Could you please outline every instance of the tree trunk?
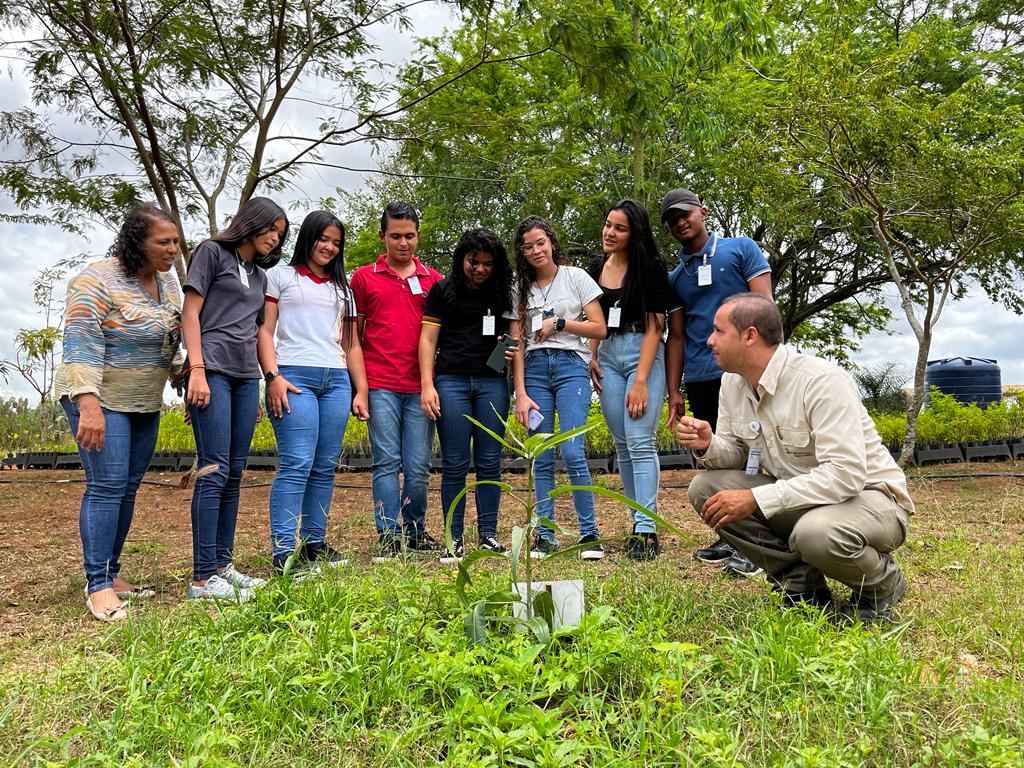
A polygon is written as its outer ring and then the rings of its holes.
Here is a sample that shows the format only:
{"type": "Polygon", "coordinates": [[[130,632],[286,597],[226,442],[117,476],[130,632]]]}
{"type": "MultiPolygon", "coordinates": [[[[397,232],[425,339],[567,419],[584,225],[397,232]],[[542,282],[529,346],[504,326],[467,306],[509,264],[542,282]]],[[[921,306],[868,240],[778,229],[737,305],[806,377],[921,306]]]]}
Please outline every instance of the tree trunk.
{"type": "Polygon", "coordinates": [[[917,357],[914,374],[914,388],[912,400],[907,417],[907,426],[902,449],[899,460],[899,465],[903,468],[909,467],[913,459],[913,453],[917,438],[916,433],[918,417],[923,405],[926,393],[924,381],[931,340],[931,325],[926,323],[924,327],[924,331],[919,340],[917,357]]]}

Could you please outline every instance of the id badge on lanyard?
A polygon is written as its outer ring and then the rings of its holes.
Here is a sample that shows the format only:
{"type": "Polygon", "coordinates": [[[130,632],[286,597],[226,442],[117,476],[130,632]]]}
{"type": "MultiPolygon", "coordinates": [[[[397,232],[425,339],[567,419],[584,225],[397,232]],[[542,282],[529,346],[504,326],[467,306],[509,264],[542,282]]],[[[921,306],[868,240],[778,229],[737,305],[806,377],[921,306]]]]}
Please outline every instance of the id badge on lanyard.
{"type": "Polygon", "coordinates": [[[714,257],[717,249],[717,234],[712,233],[712,246],[710,252],[704,255],[702,264],[698,266],[697,272],[698,282],[698,286],[705,287],[712,285],[712,271],[713,267],[709,261],[713,262],[714,257]]]}
{"type": "Polygon", "coordinates": [[[616,301],[615,305],[609,308],[609,313],[607,325],[611,328],[617,328],[620,326],[621,318],[621,308],[617,305],[620,303],[616,301]]]}
{"type": "Polygon", "coordinates": [[[483,317],[482,328],[482,334],[485,336],[491,336],[495,335],[495,317],[488,308],[488,313],[483,317]]]}

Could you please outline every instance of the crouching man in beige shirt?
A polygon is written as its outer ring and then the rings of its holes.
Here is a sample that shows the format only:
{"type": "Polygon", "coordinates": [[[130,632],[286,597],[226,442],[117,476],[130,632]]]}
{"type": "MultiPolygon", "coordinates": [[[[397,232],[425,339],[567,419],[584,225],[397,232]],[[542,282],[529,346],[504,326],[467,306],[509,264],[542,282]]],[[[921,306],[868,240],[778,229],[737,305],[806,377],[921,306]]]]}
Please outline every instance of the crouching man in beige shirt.
{"type": "Polygon", "coordinates": [[[707,525],[764,570],[786,605],[806,602],[830,608],[833,602],[826,576],[851,587],[852,599],[838,610],[843,617],[868,623],[891,618],[893,607],[906,595],[907,585],[892,552],[904,542],[913,510],[904,475],[881,442],[852,378],[832,363],[802,354],[783,344],[781,316],[774,302],[758,294],[742,293],[726,299],[716,313],[713,331],[707,342],[718,365],[726,372],[722,380],[717,433],[703,420],[683,417],[675,431],[679,444],[692,449],[704,470],[689,485],[689,499],[707,525]]]}

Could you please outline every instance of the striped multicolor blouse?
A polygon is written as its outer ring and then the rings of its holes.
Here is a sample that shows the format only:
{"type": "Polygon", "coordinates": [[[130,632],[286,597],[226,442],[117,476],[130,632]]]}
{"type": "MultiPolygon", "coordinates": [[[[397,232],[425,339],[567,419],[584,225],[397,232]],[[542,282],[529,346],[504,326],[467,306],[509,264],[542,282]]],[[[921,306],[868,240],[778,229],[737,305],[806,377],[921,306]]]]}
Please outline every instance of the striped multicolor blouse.
{"type": "Polygon", "coordinates": [[[135,277],[125,276],[117,259],[107,259],[90,265],[70,281],[67,292],[62,361],[56,376],[56,395],[74,398],[83,393],[97,394],[103,407],[112,411],[146,413],[160,410],[164,388],[173,367],[176,374],[182,362],[179,355],[181,294],[173,271],[156,274],[160,301],[156,302],[135,277]]]}

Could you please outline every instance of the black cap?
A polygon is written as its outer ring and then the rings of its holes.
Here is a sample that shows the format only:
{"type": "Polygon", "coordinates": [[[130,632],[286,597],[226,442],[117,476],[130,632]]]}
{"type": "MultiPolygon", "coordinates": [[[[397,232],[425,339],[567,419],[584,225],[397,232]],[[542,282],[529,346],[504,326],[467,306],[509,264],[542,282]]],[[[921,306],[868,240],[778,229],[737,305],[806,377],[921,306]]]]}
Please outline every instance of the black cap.
{"type": "Polygon", "coordinates": [[[664,222],[667,213],[671,210],[676,209],[684,211],[689,211],[695,208],[704,208],[703,204],[697,194],[690,190],[684,189],[673,189],[664,196],[661,208],[661,218],[664,222]]]}

